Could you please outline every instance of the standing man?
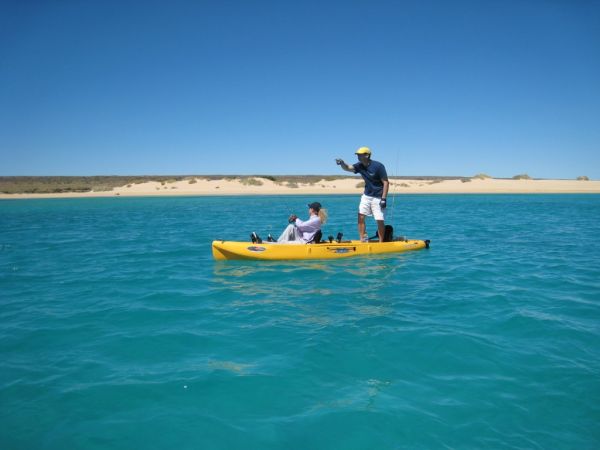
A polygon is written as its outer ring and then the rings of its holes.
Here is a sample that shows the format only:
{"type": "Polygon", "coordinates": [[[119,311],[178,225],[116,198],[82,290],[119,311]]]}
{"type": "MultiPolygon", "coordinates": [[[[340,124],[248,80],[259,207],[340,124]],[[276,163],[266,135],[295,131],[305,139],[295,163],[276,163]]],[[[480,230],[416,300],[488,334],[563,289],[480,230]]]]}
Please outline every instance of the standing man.
{"type": "Polygon", "coordinates": [[[361,198],[358,215],[358,230],[361,241],[368,241],[368,236],[366,232],[365,216],[374,216],[377,223],[379,241],[383,242],[385,234],[384,216],[384,212],[387,205],[387,195],[389,187],[389,183],[386,170],[383,164],[377,161],[371,160],[371,150],[367,147],[361,147],[354,153],[357,155],[359,162],[349,166],[341,159],[336,159],[336,163],[346,171],[360,174],[365,182],[365,186],[364,193],[361,198]]]}

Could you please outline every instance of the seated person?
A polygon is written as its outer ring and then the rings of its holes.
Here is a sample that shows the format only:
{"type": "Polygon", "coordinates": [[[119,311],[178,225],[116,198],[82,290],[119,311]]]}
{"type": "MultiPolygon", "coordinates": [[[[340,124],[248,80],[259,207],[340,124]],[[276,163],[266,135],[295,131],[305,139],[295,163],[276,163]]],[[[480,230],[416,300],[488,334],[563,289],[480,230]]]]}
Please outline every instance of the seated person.
{"type": "Polygon", "coordinates": [[[313,241],[316,233],[320,230],[322,224],[326,224],[327,216],[326,210],[322,209],[320,202],[313,202],[308,205],[309,209],[309,218],[305,221],[300,220],[295,214],[292,214],[289,219],[290,225],[289,224],[277,240],[278,243],[309,243],[313,241]]]}

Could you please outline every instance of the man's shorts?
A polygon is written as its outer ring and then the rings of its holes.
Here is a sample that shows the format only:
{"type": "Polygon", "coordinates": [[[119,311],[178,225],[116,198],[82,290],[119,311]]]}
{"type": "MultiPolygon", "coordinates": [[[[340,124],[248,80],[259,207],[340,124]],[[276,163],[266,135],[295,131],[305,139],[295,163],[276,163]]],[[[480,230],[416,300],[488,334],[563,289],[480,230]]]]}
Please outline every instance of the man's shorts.
{"type": "Polygon", "coordinates": [[[359,213],[368,216],[373,216],[375,220],[384,220],[384,211],[381,209],[380,204],[381,198],[373,197],[362,194],[359,210],[359,213]]]}

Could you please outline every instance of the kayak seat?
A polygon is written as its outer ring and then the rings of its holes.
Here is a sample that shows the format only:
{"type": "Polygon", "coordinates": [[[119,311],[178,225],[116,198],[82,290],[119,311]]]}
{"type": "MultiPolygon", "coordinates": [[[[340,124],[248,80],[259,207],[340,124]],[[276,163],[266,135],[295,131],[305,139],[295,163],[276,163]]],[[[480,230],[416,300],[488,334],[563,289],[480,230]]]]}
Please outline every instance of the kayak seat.
{"type": "Polygon", "coordinates": [[[315,234],[312,240],[307,242],[307,244],[309,244],[320,243],[322,238],[322,231],[320,230],[318,230],[315,234]]]}
{"type": "Polygon", "coordinates": [[[393,241],[393,227],[390,225],[385,225],[384,238],[384,242],[389,242],[393,241]]]}
{"type": "MultiPolygon", "coordinates": [[[[393,233],[393,228],[392,226],[388,224],[389,225],[385,225],[384,238],[383,242],[391,242],[394,240],[393,233]]],[[[373,237],[369,238],[369,241],[379,241],[379,234],[377,230],[375,234],[373,237]]]]}

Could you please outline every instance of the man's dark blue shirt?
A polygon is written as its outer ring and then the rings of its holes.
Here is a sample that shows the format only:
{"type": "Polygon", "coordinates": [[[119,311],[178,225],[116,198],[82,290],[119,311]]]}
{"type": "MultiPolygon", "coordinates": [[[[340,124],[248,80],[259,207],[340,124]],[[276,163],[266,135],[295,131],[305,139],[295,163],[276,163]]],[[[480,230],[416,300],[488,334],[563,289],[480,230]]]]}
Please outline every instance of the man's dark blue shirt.
{"type": "Polygon", "coordinates": [[[383,181],[388,179],[386,170],[383,164],[372,160],[367,168],[360,162],[353,165],[354,172],[360,174],[365,182],[365,186],[364,193],[365,195],[374,197],[381,198],[383,193],[383,181]]]}

